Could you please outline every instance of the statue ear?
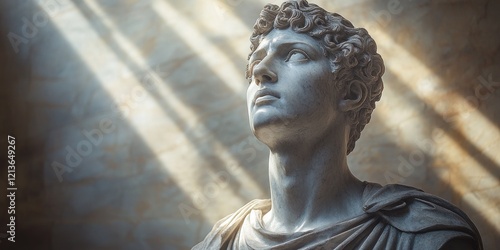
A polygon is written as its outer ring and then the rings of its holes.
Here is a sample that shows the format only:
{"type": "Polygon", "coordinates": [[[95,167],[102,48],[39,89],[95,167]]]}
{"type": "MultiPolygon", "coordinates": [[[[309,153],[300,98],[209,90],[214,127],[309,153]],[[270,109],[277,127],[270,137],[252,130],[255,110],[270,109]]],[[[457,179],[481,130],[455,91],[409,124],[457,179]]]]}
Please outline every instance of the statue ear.
{"type": "Polygon", "coordinates": [[[354,80],[347,84],[345,94],[341,100],[339,106],[341,110],[345,112],[346,111],[354,110],[361,106],[364,102],[367,96],[367,89],[366,85],[362,83],[363,82],[356,80],[354,80]]]}

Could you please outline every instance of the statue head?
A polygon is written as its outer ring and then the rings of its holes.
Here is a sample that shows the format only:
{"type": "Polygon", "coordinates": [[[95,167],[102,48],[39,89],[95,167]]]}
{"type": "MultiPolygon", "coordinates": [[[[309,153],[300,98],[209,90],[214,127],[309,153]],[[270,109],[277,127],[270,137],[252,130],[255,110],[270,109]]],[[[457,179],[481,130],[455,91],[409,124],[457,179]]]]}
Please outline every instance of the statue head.
{"type": "MultiPolygon", "coordinates": [[[[338,14],[328,12],[314,4],[310,4],[304,0],[299,1],[288,1],[279,6],[271,4],[266,5],[262,11],[253,28],[253,33],[250,38],[251,42],[249,60],[262,41],[272,30],[277,29],[281,30],[290,29],[299,34],[305,34],[311,37],[319,43],[324,54],[329,60],[329,70],[331,74],[329,81],[340,95],[349,97],[352,86],[362,86],[361,90],[356,93],[361,102],[353,109],[346,111],[345,115],[350,125],[347,147],[347,155],[354,149],[355,143],[364,127],[370,120],[371,114],[375,107],[375,102],[380,99],[383,88],[382,76],[385,70],[382,58],[377,52],[376,44],[364,28],[356,28],[347,20],[338,14]]],[[[246,76],[251,82],[253,65],[249,64],[247,68],[246,76]]]]}

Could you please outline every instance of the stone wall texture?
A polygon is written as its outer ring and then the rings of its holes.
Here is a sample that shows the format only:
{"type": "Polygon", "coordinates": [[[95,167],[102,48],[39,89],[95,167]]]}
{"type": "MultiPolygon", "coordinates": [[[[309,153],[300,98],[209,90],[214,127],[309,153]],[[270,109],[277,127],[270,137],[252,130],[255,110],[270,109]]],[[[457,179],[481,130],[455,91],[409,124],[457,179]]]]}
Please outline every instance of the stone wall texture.
{"type": "MultiPolygon", "coordinates": [[[[2,148],[7,148],[6,135],[16,136],[16,244],[5,240],[6,227],[0,227],[0,249],[188,249],[204,238],[215,222],[253,199],[269,197],[267,166],[268,151],[251,134],[246,113],[245,94],[247,83],[244,73],[253,23],[267,0],[239,0],[101,0],[45,0],[31,1],[3,0],[0,4],[0,44],[1,72],[0,99],[2,148]]],[[[356,26],[365,27],[374,38],[386,65],[383,96],[349,159],[350,168],[359,179],[382,183],[399,183],[414,186],[447,199],[464,210],[476,224],[481,232],[486,249],[495,249],[500,242],[500,24],[500,1],[489,1],[324,0],[315,2],[326,9],[343,15],[356,26]]],[[[1,224],[7,223],[6,168],[0,166],[0,214],[1,224]]],[[[7,153],[5,149],[0,155],[4,167],[7,153]]]]}

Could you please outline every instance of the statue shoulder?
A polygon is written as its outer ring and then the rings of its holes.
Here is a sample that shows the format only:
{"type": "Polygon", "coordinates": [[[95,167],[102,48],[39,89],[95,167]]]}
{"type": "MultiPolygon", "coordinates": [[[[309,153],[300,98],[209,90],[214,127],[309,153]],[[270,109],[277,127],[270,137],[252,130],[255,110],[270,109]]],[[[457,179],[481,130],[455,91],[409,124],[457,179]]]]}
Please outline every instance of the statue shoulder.
{"type": "Polygon", "coordinates": [[[269,199],[256,199],[251,201],[239,209],[235,212],[223,218],[217,222],[209,233],[204,240],[192,248],[193,250],[204,249],[221,249],[225,246],[233,239],[235,235],[238,231],[243,223],[247,215],[253,210],[262,210],[266,212],[270,209],[271,203],[269,199]]]}
{"type": "MultiPolygon", "coordinates": [[[[412,187],[401,185],[394,184],[385,186],[373,185],[365,195],[364,211],[369,214],[373,214],[380,217],[392,226],[403,232],[415,234],[415,238],[414,245],[421,247],[427,245],[435,247],[440,246],[445,247],[453,244],[465,242],[474,243],[475,247],[466,249],[482,249],[482,243],[478,230],[468,216],[456,206],[445,200],[412,187]]],[[[460,246],[467,246],[467,243],[460,246]]]]}

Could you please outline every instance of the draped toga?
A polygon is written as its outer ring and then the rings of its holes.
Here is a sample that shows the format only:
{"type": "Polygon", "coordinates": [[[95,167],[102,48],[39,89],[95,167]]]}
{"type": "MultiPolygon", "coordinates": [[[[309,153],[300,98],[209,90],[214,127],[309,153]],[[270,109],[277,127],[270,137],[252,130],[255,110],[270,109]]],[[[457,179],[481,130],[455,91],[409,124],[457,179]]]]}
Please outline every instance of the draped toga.
{"type": "Polygon", "coordinates": [[[271,209],[271,200],[253,200],[234,213],[217,222],[204,240],[195,246],[193,250],[205,249],[308,249],[438,249],[451,239],[458,239],[469,240],[475,244],[477,249],[482,249],[482,242],[477,229],[469,218],[458,208],[445,200],[412,187],[400,185],[387,185],[383,187],[378,184],[365,182],[365,188],[363,194],[363,213],[353,218],[321,228],[307,231],[288,234],[275,233],[267,230],[263,227],[263,215],[271,209]]]}

